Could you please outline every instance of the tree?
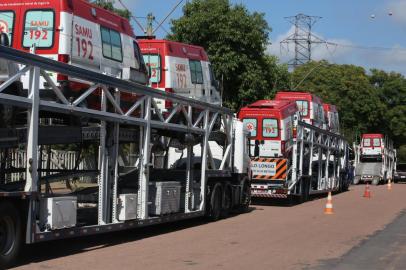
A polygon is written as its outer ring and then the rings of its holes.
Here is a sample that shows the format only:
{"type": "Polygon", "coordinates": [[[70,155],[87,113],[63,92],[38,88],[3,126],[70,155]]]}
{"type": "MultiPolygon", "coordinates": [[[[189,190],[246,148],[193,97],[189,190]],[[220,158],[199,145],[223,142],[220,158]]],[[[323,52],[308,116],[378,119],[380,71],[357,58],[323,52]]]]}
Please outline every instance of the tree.
{"type": "Polygon", "coordinates": [[[94,2],[96,3],[95,4],[105,9],[113,12],[124,18],[129,19],[130,19],[132,15],[130,11],[126,9],[118,9],[114,7],[114,1],[110,2],[102,1],[103,0],[98,0],[94,2]]]}
{"type": "Polygon", "coordinates": [[[385,106],[385,114],[383,119],[384,121],[383,125],[387,128],[387,134],[394,139],[397,146],[402,145],[406,145],[406,80],[404,76],[396,72],[387,73],[381,70],[373,69],[371,71],[370,81],[377,91],[382,102],[385,106]]]}
{"type": "Polygon", "coordinates": [[[223,97],[225,104],[235,109],[251,102],[269,95],[278,84],[284,84],[289,73],[282,68],[279,69],[276,58],[268,56],[265,53],[268,43],[269,33],[271,29],[264,18],[264,14],[255,12],[251,13],[242,5],[231,5],[228,0],[193,0],[185,5],[183,9],[183,16],[178,19],[172,21],[172,34],[167,37],[168,39],[201,46],[205,48],[213,65],[216,76],[222,81],[224,90],[223,97]],[[279,74],[274,74],[277,69],[279,74]]]}
{"type": "Polygon", "coordinates": [[[384,133],[384,126],[382,126],[383,118],[385,107],[380,98],[377,90],[371,85],[370,80],[365,70],[361,67],[350,65],[343,65],[331,64],[326,61],[320,62],[311,62],[300,67],[295,70],[292,75],[293,85],[297,85],[307,74],[308,76],[297,89],[300,91],[308,91],[316,94],[322,98],[324,102],[337,105],[340,115],[341,130],[348,140],[352,141],[362,133],[369,132],[380,132],[384,133]],[[308,74],[313,69],[315,70],[308,74]]]}

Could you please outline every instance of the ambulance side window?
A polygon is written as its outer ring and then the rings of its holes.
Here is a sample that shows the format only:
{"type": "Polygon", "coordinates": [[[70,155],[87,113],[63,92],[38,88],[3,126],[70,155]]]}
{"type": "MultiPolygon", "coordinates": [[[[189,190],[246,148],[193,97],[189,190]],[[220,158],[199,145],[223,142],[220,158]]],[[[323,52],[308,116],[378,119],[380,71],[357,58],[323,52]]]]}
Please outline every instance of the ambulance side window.
{"type": "Polygon", "coordinates": [[[193,84],[203,84],[203,72],[201,64],[201,62],[197,60],[189,60],[189,63],[191,75],[191,80],[193,84]]]}
{"type": "Polygon", "coordinates": [[[13,11],[0,11],[0,33],[6,33],[8,36],[10,46],[12,45],[14,28],[15,14],[13,11]]]}
{"type": "Polygon", "coordinates": [[[248,119],[243,119],[243,123],[246,127],[249,132],[251,137],[256,137],[257,135],[257,119],[251,118],[246,118],[248,119]]]}
{"type": "Polygon", "coordinates": [[[265,138],[274,138],[278,137],[279,134],[278,123],[277,119],[266,118],[266,120],[264,117],[262,124],[262,136],[265,138]]]}
{"type": "Polygon", "coordinates": [[[30,10],[25,13],[24,25],[23,38],[23,47],[28,48],[35,44],[36,48],[52,48],[54,41],[54,10],[30,10]]]}
{"type": "Polygon", "coordinates": [[[144,59],[140,50],[138,43],[135,41],[133,41],[134,53],[136,63],[137,61],[136,65],[139,65],[139,70],[143,72],[147,73],[147,72],[145,64],[144,59]]]}
{"type": "Polygon", "coordinates": [[[161,59],[160,55],[156,54],[144,54],[143,57],[145,63],[147,67],[149,67],[151,73],[150,76],[150,82],[153,83],[159,83],[161,80],[161,59]]]}
{"type": "Polygon", "coordinates": [[[122,50],[121,37],[119,32],[103,27],[101,27],[102,47],[103,56],[106,58],[121,62],[123,61],[122,50]]]}
{"type": "Polygon", "coordinates": [[[308,116],[309,109],[309,105],[308,101],[301,100],[297,100],[296,103],[300,113],[303,116],[308,116]]]}
{"type": "Polygon", "coordinates": [[[144,63],[142,56],[141,58],[141,53],[138,45],[134,40],[133,44],[134,50],[134,55],[136,63],[136,64],[140,66],[141,69],[141,64],[144,63]]]}

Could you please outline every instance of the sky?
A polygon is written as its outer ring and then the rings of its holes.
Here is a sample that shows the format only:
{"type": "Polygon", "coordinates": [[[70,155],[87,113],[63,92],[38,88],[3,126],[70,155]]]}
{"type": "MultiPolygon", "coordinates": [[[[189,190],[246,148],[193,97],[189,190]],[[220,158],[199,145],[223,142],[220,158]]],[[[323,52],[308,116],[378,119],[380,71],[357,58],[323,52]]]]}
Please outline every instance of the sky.
{"type": "MultiPolygon", "coordinates": [[[[406,75],[406,0],[282,0],[230,0],[231,4],[244,4],[251,13],[256,11],[265,13],[265,18],[272,29],[270,33],[270,44],[266,52],[278,56],[283,63],[292,59],[294,50],[293,46],[281,50],[280,42],[294,31],[293,27],[285,18],[299,13],[323,17],[313,26],[313,33],[324,40],[346,46],[329,45],[323,44],[315,45],[312,50],[313,60],[325,59],[333,63],[361,65],[367,69],[374,68],[399,72],[406,75]]],[[[165,17],[180,0],[121,0],[139,20],[142,24],[146,24],[145,16],[152,11],[158,23],[165,17]]],[[[184,0],[163,25],[156,33],[157,37],[162,38],[170,31],[170,19],[175,19],[182,16],[182,7],[187,0],[184,0]]],[[[133,23],[136,34],[142,35],[140,28],[133,23]]],[[[116,6],[120,7],[119,1],[116,0],[116,6]]]]}

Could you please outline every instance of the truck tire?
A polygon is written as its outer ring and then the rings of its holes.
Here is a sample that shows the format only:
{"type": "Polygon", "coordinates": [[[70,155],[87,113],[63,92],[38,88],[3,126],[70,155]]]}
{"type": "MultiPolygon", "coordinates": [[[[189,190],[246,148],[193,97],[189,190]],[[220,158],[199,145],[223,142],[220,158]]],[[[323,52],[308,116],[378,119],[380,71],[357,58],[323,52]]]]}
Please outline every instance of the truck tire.
{"type": "Polygon", "coordinates": [[[372,185],[379,185],[380,181],[380,178],[378,177],[374,177],[372,181],[372,185]]]}
{"type": "Polygon", "coordinates": [[[242,194],[241,198],[240,211],[241,212],[243,213],[248,211],[250,203],[251,203],[251,187],[250,183],[247,178],[243,183],[242,188],[242,194]]]}
{"type": "Polygon", "coordinates": [[[232,209],[233,205],[233,196],[231,184],[227,183],[224,188],[223,204],[221,216],[223,217],[227,217],[230,213],[232,209]]]}
{"type": "Polygon", "coordinates": [[[222,190],[221,185],[218,183],[213,186],[213,187],[210,198],[210,202],[208,212],[208,218],[212,221],[216,221],[220,219],[222,210],[222,190]]]}
{"type": "Polygon", "coordinates": [[[353,185],[358,185],[360,181],[361,177],[359,176],[355,176],[353,181],[353,185]]]}
{"type": "Polygon", "coordinates": [[[310,184],[310,179],[306,177],[305,177],[301,179],[300,184],[300,190],[299,203],[303,203],[309,200],[310,184]]]}
{"type": "Polygon", "coordinates": [[[22,247],[23,241],[22,221],[20,216],[19,211],[12,203],[8,202],[1,202],[0,205],[0,268],[3,269],[11,266],[16,260],[22,247]]]}

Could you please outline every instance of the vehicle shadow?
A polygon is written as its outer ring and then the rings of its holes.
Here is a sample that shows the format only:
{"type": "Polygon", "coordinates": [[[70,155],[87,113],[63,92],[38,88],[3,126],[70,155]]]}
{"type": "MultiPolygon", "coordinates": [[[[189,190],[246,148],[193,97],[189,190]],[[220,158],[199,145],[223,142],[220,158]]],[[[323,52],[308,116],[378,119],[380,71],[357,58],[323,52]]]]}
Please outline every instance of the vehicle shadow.
{"type": "MultiPolygon", "coordinates": [[[[284,198],[253,198],[251,203],[254,207],[255,205],[262,206],[266,206],[287,207],[293,207],[311,201],[313,201],[326,198],[328,194],[329,193],[322,193],[320,194],[310,195],[308,201],[304,202],[301,202],[298,197],[288,198],[282,199],[284,198]]],[[[349,191],[344,191],[342,192],[338,192],[333,195],[339,194],[342,194],[349,191]]]]}
{"type": "MultiPolygon", "coordinates": [[[[58,240],[30,245],[26,245],[23,250],[22,254],[17,262],[13,267],[23,266],[32,263],[36,263],[58,258],[77,254],[93,250],[106,248],[117,245],[140,240],[177,231],[179,231],[197,226],[204,225],[211,222],[206,218],[202,217],[193,219],[174,222],[129,230],[77,238],[58,240]]],[[[251,212],[257,210],[255,207],[249,207],[245,213],[232,213],[226,218],[232,218],[242,214],[251,212]]]]}

